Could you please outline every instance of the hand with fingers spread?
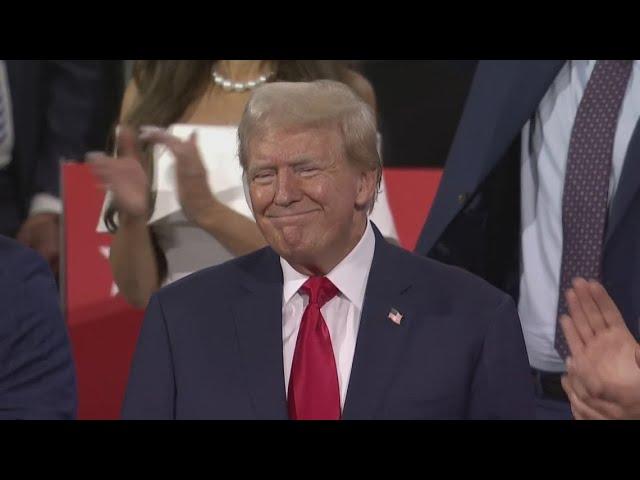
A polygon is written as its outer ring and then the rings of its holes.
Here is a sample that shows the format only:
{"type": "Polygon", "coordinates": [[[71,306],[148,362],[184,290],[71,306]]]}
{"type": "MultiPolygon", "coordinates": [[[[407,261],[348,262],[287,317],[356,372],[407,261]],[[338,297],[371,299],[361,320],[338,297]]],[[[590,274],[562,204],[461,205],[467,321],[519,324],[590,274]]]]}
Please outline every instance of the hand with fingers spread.
{"type": "Polygon", "coordinates": [[[183,212],[187,218],[197,225],[203,227],[212,209],[219,205],[208,184],[207,173],[202,158],[197,146],[197,141],[195,132],[185,141],[162,130],[156,129],[151,129],[146,131],[139,137],[143,140],[155,144],[163,145],[171,151],[175,158],[175,168],[178,196],[183,212]]]}
{"type": "Polygon", "coordinates": [[[145,166],[146,162],[142,153],[137,144],[136,136],[133,130],[127,127],[122,127],[118,136],[118,140],[120,155],[115,159],[103,153],[91,153],[87,155],[87,160],[94,174],[99,178],[104,188],[108,188],[112,193],[115,204],[120,214],[120,221],[127,217],[133,219],[146,219],[149,213],[149,180],[145,166]]]}
{"type": "Polygon", "coordinates": [[[609,419],[640,418],[640,346],[628,329],[617,307],[602,285],[598,282],[575,279],[572,288],[565,293],[570,314],[561,317],[561,324],[572,355],[567,358],[567,374],[563,379],[562,384],[570,400],[572,410],[576,419],[609,419]]]}

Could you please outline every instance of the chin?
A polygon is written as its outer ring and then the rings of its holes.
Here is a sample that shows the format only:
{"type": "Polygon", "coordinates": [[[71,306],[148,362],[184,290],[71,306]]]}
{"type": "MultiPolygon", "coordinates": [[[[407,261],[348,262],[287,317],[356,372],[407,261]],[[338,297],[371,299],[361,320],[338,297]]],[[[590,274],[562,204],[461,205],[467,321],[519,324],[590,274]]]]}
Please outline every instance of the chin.
{"type": "Polygon", "coordinates": [[[305,249],[303,245],[299,245],[295,244],[294,245],[283,242],[279,244],[276,250],[281,256],[287,259],[291,259],[294,261],[298,261],[301,259],[309,256],[308,249],[305,249]]]}
{"type": "Polygon", "coordinates": [[[309,240],[314,239],[314,234],[309,232],[308,228],[303,228],[296,226],[286,226],[288,227],[276,229],[271,237],[274,241],[273,244],[279,245],[283,250],[290,251],[304,251],[310,247],[313,242],[309,240]]]}
{"type": "Polygon", "coordinates": [[[314,264],[313,260],[315,257],[314,250],[307,245],[298,244],[294,245],[288,244],[279,244],[274,250],[283,258],[291,264],[306,265],[314,264]]]}

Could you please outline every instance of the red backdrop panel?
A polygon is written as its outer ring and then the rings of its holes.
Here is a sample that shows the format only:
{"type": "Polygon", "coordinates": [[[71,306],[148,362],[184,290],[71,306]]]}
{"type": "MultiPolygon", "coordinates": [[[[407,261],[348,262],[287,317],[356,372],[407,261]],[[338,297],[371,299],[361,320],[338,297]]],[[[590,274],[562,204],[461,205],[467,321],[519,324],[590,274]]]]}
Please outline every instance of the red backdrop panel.
{"type": "Polygon", "coordinates": [[[131,360],[141,323],[142,313],[132,308],[119,296],[112,296],[113,281],[108,260],[109,235],[96,233],[96,227],[105,193],[98,187],[95,179],[85,165],[66,164],[62,172],[64,212],[65,258],[64,300],[67,321],[70,332],[77,372],[79,403],[78,417],[84,419],[118,419],[131,360]]]}
{"type": "MultiPolygon", "coordinates": [[[[79,400],[78,417],[82,419],[116,419],[119,415],[131,361],[144,312],[133,309],[118,295],[114,295],[112,278],[108,259],[109,235],[95,232],[104,196],[86,165],[67,164],[62,169],[65,248],[63,291],[67,322],[69,327],[78,376],[79,400]]],[[[440,170],[388,168],[384,171],[388,197],[402,246],[410,250],[414,248],[437,188],[441,174],[440,170]]]]}
{"type": "Polygon", "coordinates": [[[436,193],[442,174],[442,169],[410,168],[386,168],[384,172],[388,198],[395,222],[401,246],[409,250],[413,251],[436,193]]]}

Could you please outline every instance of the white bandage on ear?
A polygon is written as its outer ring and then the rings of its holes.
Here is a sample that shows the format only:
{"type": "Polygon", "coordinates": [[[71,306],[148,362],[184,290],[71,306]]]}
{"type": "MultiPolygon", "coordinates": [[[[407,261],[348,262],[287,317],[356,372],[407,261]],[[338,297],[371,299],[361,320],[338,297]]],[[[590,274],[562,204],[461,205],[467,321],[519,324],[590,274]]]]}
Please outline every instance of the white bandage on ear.
{"type": "Polygon", "coordinates": [[[252,203],[250,195],[249,187],[247,178],[246,171],[244,171],[242,177],[242,181],[245,198],[247,204],[252,214],[254,214],[255,219],[255,215],[253,210],[252,203]]]}

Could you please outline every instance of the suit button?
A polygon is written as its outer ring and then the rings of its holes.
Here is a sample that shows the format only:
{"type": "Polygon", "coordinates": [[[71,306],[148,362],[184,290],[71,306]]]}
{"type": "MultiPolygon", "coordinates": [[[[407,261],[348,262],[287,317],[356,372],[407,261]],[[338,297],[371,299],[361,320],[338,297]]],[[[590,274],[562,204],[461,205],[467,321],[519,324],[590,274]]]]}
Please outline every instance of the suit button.
{"type": "Polygon", "coordinates": [[[468,199],[469,195],[468,193],[462,193],[458,195],[458,202],[460,205],[464,205],[468,199]]]}

